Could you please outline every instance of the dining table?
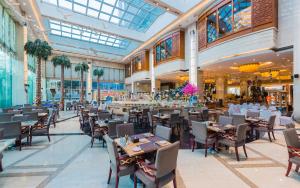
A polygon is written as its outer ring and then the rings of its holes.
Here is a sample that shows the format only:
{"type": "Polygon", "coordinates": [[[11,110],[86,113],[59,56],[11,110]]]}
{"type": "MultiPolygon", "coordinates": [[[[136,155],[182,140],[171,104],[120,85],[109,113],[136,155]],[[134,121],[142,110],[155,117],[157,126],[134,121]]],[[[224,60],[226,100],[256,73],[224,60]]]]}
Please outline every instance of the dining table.
{"type": "Polygon", "coordinates": [[[224,125],[220,125],[214,122],[209,122],[209,126],[207,126],[208,130],[216,133],[225,133],[227,131],[236,129],[236,126],[235,126],[231,124],[224,125]]]}
{"type": "Polygon", "coordinates": [[[114,140],[119,147],[130,157],[135,157],[143,155],[147,153],[151,153],[154,152],[163,147],[170,145],[171,143],[165,140],[164,139],[154,135],[151,133],[141,133],[143,134],[138,134],[130,136],[129,135],[127,141],[125,137],[118,138],[114,140]],[[136,141],[136,142],[133,141],[137,140],[136,141]]]}

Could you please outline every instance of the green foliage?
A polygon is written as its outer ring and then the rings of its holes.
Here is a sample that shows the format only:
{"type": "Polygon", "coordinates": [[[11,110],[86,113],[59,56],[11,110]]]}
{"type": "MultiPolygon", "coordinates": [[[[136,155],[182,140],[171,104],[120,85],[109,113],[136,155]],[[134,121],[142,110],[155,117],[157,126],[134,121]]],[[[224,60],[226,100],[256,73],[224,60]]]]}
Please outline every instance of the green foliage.
{"type": "Polygon", "coordinates": [[[63,65],[65,69],[66,68],[70,68],[71,67],[71,63],[69,58],[65,55],[59,55],[61,56],[56,56],[51,59],[53,60],[51,60],[54,66],[57,67],[55,66],[59,66],[63,65]]]}
{"type": "Polygon", "coordinates": [[[84,72],[87,72],[89,68],[88,64],[84,62],[80,63],[75,66],[75,71],[78,72],[82,72],[80,71],[84,72]]]}
{"type": "Polygon", "coordinates": [[[96,69],[93,71],[93,75],[100,78],[104,75],[104,70],[102,69],[96,69]]]}
{"type": "Polygon", "coordinates": [[[30,41],[29,41],[25,44],[24,49],[28,55],[30,55],[34,57],[38,57],[36,58],[41,59],[47,60],[48,58],[52,53],[52,47],[45,41],[41,41],[40,39],[36,39],[34,42],[30,41]]]}

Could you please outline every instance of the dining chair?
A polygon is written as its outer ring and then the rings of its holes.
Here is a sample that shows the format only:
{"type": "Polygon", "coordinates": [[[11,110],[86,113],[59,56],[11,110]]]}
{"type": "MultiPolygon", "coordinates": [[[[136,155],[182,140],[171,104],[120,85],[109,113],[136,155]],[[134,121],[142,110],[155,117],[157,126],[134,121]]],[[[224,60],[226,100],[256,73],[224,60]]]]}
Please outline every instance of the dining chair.
{"type": "Polygon", "coordinates": [[[109,121],[108,124],[108,130],[107,134],[108,134],[110,138],[114,139],[118,137],[117,134],[116,128],[117,124],[122,124],[121,120],[120,122],[114,121],[109,121]]]}
{"type": "Polygon", "coordinates": [[[230,124],[232,125],[233,121],[233,117],[223,116],[219,116],[218,124],[222,126],[224,126],[230,124]]]}
{"type": "Polygon", "coordinates": [[[27,119],[29,121],[38,121],[38,112],[27,112],[22,114],[28,116],[27,119]]]}
{"type": "Polygon", "coordinates": [[[203,121],[208,121],[209,119],[209,110],[207,109],[203,109],[201,115],[203,121]]]}
{"type": "Polygon", "coordinates": [[[208,122],[202,122],[192,121],[192,134],[194,138],[193,137],[192,147],[192,151],[193,153],[197,143],[199,143],[204,144],[205,150],[205,157],[207,157],[207,150],[209,146],[213,146],[215,149],[215,145],[217,140],[216,134],[208,134],[207,123],[208,122]]]}
{"type": "Polygon", "coordinates": [[[235,126],[246,123],[245,116],[246,115],[233,115],[230,117],[234,118],[232,120],[232,125],[236,125],[235,126]]]}
{"type": "Polygon", "coordinates": [[[105,142],[103,138],[104,133],[104,129],[98,126],[95,126],[95,121],[94,119],[90,117],[89,119],[89,123],[91,131],[91,148],[92,148],[94,143],[94,139],[98,139],[100,141],[102,138],[102,144],[104,148],[104,142],[105,142]]]}
{"type": "Polygon", "coordinates": [[[170,115],[170,119],[168,120],[167,124],[172,130],[177,129],[177,133],[179,137],[180,135],[182,120],[180,117],[180,114],[175,113],[171,113],[170,115]]]}
{"type": "Polygon", "coordinates": [[[238,147],[241,147],[242,145],[246,158],[248,157],[247,154],[245,145],[246,143],[246,135],[248,124],[240,124],[242,125],[238,125],[236,130],[235,134],[231,134],[227,133],[223,134],[219,140],[218,138],[218,144],[222,144],[229,147],[233,147],[235,148],[235,152],[237,161],[240,161],[240,158],[238,152],[238,147]]]}
{"type": "Polygon", "coordinates": [[[14,115],[15,114],[7,113],[2,113],[4,114],[0,114],[0,122],[7,122],[11,121],[11,119],[14,115]]]}
{"type": "Polygon", "coordinates": [[[43,123],[39,123],[38,125],[31,127],[30,132],[30,137],[29,141],[31,146],[32,144],[32,137],[35,136],[47,136],[48,138],[49,143],[51,141],[50,139],[50,135],[49,131],[51,124],[52,122],[53,124],[53,120],[55,113],[53,110],[50,115],[49,114],[47,122],[43,123]]]}
{"type": "Polygon", "coordinates": [[[110,182],[112,173],[114,173],[116,177],[116,181],[115,188],[118,188],[119,180],[120,177],[129,175],[134,174],[134,172],[135,168],[133,164],[130,164],[126,163],[126,158],[118,155],[120,154],[118,152],[117,146],[113,139],[111,139],[108,135],[104,135],[104,139],[107,145],[108,155],[109,153],[110,165],[109,174],[107,184],[111,183],[110,182]]]}
{"type": "Polygon", "coordinates": [[[98,112],[98,120],[107,120],[112,119],[112,114],[111,114],[107,112],[98,112]]]}
{"type": "Polygon", "coordinates": [[[23,107],[22,109],[23,113],[32,112],[32,109],[34,108],[30,107],[23,107]]]}
{"type": "Polygon", "coordinates": [[[116,127],[117,136],[118,138],[123,137],[126,135],[130,136],[133,135],[134,135],[134,127],[132,123],[126,123],[122,124],[117,124],[116,127]]]}
{"type": "Polygon", "coordinates": [[[16,139],[16,142],[19,142],[19,149],[21,152],[22,146],[21,142],[23,138],[22,139],[21,128],[21,122],[19,121],[10,121],[8,122],[0,122],[0,129],[4,130],[3,131],[3,138],[6,139],[16,139]]]}
{"type": "Polygon", "coordinates": [[[177,142],[161,148],[157,150],[155,163],[153,165],[145,164],[147,163],[141,161],[139,162],[138,163],[139,168],[135,171],[134,176],[134,188],[138,187],[137,186],[137,179],[138,179],[147,187],[154,187],[158,188],[162,187],[166,185],[173,180],[173,184],[174,188],[178,187],[177,186],[176,181],[176,174],[177,160],[179,147],[179,143],[177,140],[177,142]]]}
{"type": "Polygon", "coordinates": [[[150,109],[148,108],[144,108],[143,110],[142,108],[142,113],[140,117],[140,121],[142,125],[144,125],[148,123],[148,112],[150,112],[150,109]]]}
{"type": "Polygon", "coordinates": [[[260,112],[258,111],[247,111],[246,113],[246,117],[249,118],[249,117],[252,118],[258,118],[260,116],[260,112]]]}
{"type": "Polygon", "coordinates": [[[172,130],[171,128],[160,125],[156,125],[155,134],[155,135],[168,141],[170,141],[172,130]]]}
{"type": "Polygon", "coordinates": [[[300,139],[298,134],[297,133],[296,129],[292,128],[291,128],[283,131],[288,151],[289,158],[288,161],[288,167],[285,175],[288,176],[292,167],[292,163],[296,165],[296,172],[299,172],[300,162],[300,139]]]}
{"type": "Polygon", "coordinates": [[[258,123],[254,129],[256,132],[256,137],[258,140],[259,133],[262,132],[266,132],[268,133],[269,141],[272,142],[271,133],[272,133],[273,138],[275,141],[274,128],[275,123],[276,115],[271,115],[273,116],[270,116],[268,121],[266,122],[262,122],[258,123]]]}
{"type": "Polygon", "coordinates": [[[156,122],[155,122],[152,117],[152,113],[150,111],[147,113],[148,117],[149,125],[151,129],[151,132],[154,133],[154,129],[156,125],[155,126],[156,122]]]}

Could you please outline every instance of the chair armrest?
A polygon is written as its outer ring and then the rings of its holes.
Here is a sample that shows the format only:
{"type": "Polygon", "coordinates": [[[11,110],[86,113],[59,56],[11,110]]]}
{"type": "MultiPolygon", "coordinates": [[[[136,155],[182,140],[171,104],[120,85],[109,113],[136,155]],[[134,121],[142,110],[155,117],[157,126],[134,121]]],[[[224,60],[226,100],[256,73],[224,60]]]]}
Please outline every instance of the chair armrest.
{"type": "Polygon", "coordinates": [[[287,146],[288,148],[288,150],[291,156],[294,157],[295,156],[300,157],[300,148],[296,148],[291,146],[287,146]]]}
{"type": "Polygon", "coordinates": [[[0,130],[0,140],[4,138],[4,129],[2,127],[0,130]]]}

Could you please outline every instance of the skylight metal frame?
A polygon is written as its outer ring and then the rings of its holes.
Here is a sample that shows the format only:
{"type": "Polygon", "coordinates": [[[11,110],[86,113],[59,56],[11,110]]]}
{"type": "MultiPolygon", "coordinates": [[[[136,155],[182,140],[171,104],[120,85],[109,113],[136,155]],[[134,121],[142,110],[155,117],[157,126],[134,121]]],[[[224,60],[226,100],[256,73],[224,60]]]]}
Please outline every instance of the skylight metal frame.
{"type": "Polygon", "coordinates": [[[146,32],[159,16],[166,12],[160,7],[144,2],[144,0],[41,0],[41,1],[63,8],[68,9],[74,12],[105,21],[114,24],[134,30],[141,32],[146,32]]]}
{"type": "Polygon", "coordinates": [[[94,43],[101,45],[103,45],[117,48],[122,49],[127,49],[130,44],[130,43],[129,39],[127,39],[114,35],[102,32],[96,31],[91,29],[76,25],[57,20],[51,19],[49,19],[49,22],[50,34],[58,36],[63,37],[69,38],[82,41],[94,43]]]}

